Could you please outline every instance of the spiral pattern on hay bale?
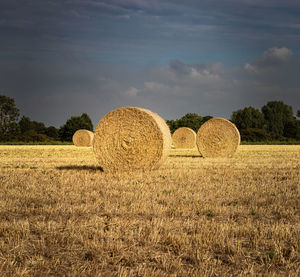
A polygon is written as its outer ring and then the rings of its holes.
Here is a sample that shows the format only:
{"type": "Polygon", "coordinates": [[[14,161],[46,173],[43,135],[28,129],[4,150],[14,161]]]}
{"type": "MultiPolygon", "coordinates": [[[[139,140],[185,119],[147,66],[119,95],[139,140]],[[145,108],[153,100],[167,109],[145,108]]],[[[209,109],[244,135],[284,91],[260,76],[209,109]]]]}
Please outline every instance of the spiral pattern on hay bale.
{"type": "Polygon", "coordinates": [[[73,143],[75,146],[82,147],[86,146],[87,147],[92,146],[94,138],[94,133],[88,130],[82,129],[80,129],[75,132],[72,138],[73,143]]]}
{"type": "Polygon", "coordinates": [[[189,128],[185,127],[181,127],[174,132],[172,136],[172,141],[175,148],[192,148],[196,147],[196,135],[195,131],[189,128]]]}
{"type": "Polygon", "coordinates": [[[203,157],[232,157],[236,151],[240,143],[240,134],[238,130],[234,124],[227,120],[223,118],[213,118],[204,123],[200,128],[197,133],[196,141],[197,147],[199,151],[203,157]]]}
{"type": "Polygon", "coordinates": [[[116,171],[124,171],[147,170],[157,168],[167,159],[171,146],[171,136],[169,128],[163,119],[156,114],[146,109],[135,107],[123,107],[108,113],[98,124],[95,133],[93,148],[96,159],[103,170],[111,172],[116,171]]]}

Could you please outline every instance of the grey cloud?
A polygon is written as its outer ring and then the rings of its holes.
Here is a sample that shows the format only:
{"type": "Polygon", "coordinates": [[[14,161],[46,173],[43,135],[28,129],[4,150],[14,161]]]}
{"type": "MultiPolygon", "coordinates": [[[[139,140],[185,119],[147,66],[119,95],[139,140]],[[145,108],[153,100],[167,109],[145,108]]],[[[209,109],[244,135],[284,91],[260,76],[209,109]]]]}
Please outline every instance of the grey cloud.
{"type": "MultiPolygon", "coordinates": [[[[219,63],[185,63],[180,60],[172,60],[168,65],[152,66],[146,68],[122,66],[118,64],[105,64],[80,58],[73,59],[52,61],[40,63],[36,61],[25,61],[13,64],[9,62],[0,64],[0,91],[15,98],[16,102],[22,113],[36,120],[42,121],[49,125],[61,126],[70,115],[78,115],[85,111],[92,117],[94,125],[110,110],[123,106],[140,106],[153,110],[167,119],[176,119],[189,112],[194,112],[204,115],[230,117],[232,111],[251,105],[258,108],[272,100],[282,100],[297,109],[296,104],[300,102],[299,79],[296,73],[300,71],[300,62],[287,63],[289,66],[283,78],[272,77],[274,81],[248,74],[243,67],[229,67],[219,63]]],[[[267,51],[258,58],[263,60],[270,56],[279,57],[284,60],[289,55],[287,50],[277,51],[267,51]]]]}
{"type": "Polygon", "coordinates": [[[189,75],[191,72],[191,67],[178,60],[172,60],[169,65],[170,70],[173,71],[178,74],[189,75]]]}
{"type": "Polygon", "coordinates": [[[264,52],[260,57],[251,64],[247,64],[245,65],[245,69],[250,72],[253,72],[259,74],[265,73],[269,71],[274,71],[279,69],[290,61],[293,55],[293,52],[289,49],[285,47],[277,48],[278,47],[273,47],[264,52]]]}

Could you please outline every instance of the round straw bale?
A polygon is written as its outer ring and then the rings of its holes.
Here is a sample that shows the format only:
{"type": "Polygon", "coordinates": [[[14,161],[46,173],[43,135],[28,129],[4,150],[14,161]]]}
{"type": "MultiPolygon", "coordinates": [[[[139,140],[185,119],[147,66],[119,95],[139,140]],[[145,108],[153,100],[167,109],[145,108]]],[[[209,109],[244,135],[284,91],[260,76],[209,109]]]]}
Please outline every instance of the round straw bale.
{"type": "Polygon", "coordinates": [[[82,129],[80,129],[75,132],[72,138],[73,144],[76,146],[80,146],[78,147],[85,146],[92,146],[94,138],[94,133],[88,130],[82,129]]]}
{"type": "Polygon", "coordinates": [[[96,159],[103,170],[111,172],[116,171],[126,171],[145,170],[157,168],[165,161],[168,156],[171,146],[171,136],[169,128],[163,119],[155,113],[145,109],[134,107],[123,107],[110,112],[101,119],[96,128],[93,148],[96,159]]]}
{"type": "Polygon", "coordinates": [[[196,147],[196,133],[192,129],[185,127],[181,127],[174,132],[172,136],[173,146],[174,144],[175,148],[192,148],[196,147]]]}
{"type": "Polygon", "coordinates": [[[240,143],[240,134],[238,130],[234,124],[227,120],[223,118],[213,118],[204,123],[200,128],[197,133],[196,143],[199,151],[203,157],[232,157],[236,151],[240,143]]]}

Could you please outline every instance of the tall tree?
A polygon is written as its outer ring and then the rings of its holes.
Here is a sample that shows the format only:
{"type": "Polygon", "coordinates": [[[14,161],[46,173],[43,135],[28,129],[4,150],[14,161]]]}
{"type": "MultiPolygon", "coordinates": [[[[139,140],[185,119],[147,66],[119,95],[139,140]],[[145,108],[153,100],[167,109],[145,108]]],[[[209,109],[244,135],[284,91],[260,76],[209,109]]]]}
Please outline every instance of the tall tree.
{"type": "Polygon", "coordinates": [[[196,132],[197,132],[200,127],[202,123],[203,118],[197,114],[195,113],[189,113],[185,115],[180,119],[178,121],[178,128],[183,127],[188,127],[192,129],[196,132]]]}
{"type": "Polygon", "coordinates": [[[280,139],[283,137],[284,133],[284,129],[286,126],[288,122],[292,122],[294,120],[292,107],[285,104],[281,101],[271,101],[266,104],[266,105],[262,107],[262,111],[264,115],[265,119],[267,123],[267,128],[270,134],[273,139],[280,139]]]}
{"type": "Polygon", "coordinates": [[[67,121],[59,130],[59,136],[62,141],[72,141],[73,134],[78,130],[81,129],[86,129],[92,131],[93,131],[93,125],[91,120],[89,116],[85,113],[84,113],[80,116],[73,116],[69,119],[67,121]]]}
{"type": "Polygon", "coordinates": [[[17,120],[19,116],[19,109],[16,107],[14,99],[3,95],[0,95],[0,140],[7,140],[12,139],[15,135],[18,129],[17,120]]]}
{"type": "Polygon", "coordinates": [[[180,118],[181,119],[173,120],[167,120],[167,125],[168,123],[171,133],[172,133],[177,129],[181,127],[187,127],[192,129],[196,132],[199,130],[200,126],[208,120],[212,118],[212,116],[208,116],[202,117],[195,113],[187,113],[187,114],[180,118]]]}
{"type": "Polygon", "coordinates": [[[232,113],[231,120],[237,127],[240,130],[254,128],[259,129],[263,129],[265,123],[264,116],[259,110],[252,107],[246,107],[246,108],[235,111],[232,113]]]}
{"type": "Polygon", "coordinates": [[[213,118],[212,116],[204,116],[202,120],[202,124],[203,124],[207,121],[213,118]]]}
{"type": "Polygon", "coordinates": [[[23,116],[19,122],[19,126],[20,126],[21,133],[24,133],[30,130],[34,130],[37,134],[46,134],[46,131],[47,129],[44,123],[35,121],[31,121],[29,117],[23,116]]]}
{"type": "Polygon", "coordinates": [[[22,134],[30,130],[34,130],[34,127],[32,122],[29,117],[23,116],[22,117],[19,122],[20,129],[22,134]]]}
{"type": "Polygon", "coordinates": [[[48,126],[50,127],[46,128],[46,130],[45,134],[49,137],[55,140],[59,140],[59,134],[58,129],[53,126],[48,126]]]}
{"type": "Polygon", "coordinates": [[[284,137],[289,138],[290,138],[298,140],[300,139],[300,121],[295,118],[293,119],[295,120],[290,121],[285,124],[284,131],[284,137]]]}
{"type": "Polygon", "coordinates": [[[84,120],[82,121],[86,123],[88,127],[85,129],[92,131],[93,131],[93,125],[91,120],[87,113],[83,113],[81,116],[81,119],[84,120]]]}

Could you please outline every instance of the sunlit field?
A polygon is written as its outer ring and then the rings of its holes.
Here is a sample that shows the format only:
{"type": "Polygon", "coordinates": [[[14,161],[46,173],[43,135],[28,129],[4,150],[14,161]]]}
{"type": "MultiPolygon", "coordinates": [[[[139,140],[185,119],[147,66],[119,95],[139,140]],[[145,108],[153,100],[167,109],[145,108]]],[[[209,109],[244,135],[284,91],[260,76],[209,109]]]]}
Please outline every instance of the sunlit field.
{"type": "Polygon", "coordinates": [[[170,156],[160,169],[148,172],[107,174],[98,167],[91,148],[77,148],[73,146],[0,146],[0,276],[258,276],[300,276],[300,146],[241,146],[233,158],[203,159],[196,150],[172,150],[170,156]]]}

